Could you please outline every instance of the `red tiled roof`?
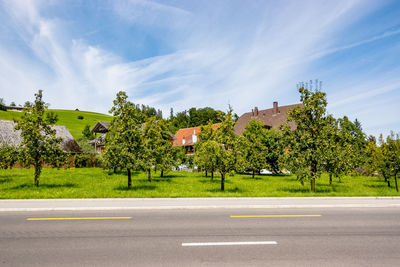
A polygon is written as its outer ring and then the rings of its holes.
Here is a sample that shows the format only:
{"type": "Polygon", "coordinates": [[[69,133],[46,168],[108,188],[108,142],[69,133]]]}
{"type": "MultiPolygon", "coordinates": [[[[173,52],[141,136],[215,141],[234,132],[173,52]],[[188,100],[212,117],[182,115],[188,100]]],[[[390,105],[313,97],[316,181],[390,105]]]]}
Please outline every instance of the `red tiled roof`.
{"type": "MultiPolygon", "coordinates": [[[[196,134],[198,137],[198,135],[201,131],[201,127],[199,126],[197,127],[185,128],[179,129],[175,135],[176,139],[173,142],[173,146],[185,146],[194,145],[192,138],[193,138],[193,134],[196,134]],[[185,142],[183,145],[183,140],[185,140],[185,142]]],[[[220,123],[216,123],[218,124],[213,124],[213,129],[216,130],[220,125],[220,123]]]]}
{"type": "MultiPolygon", "coordinates": [[[[277,108],[277,112],[275,112],[273,108],[262,110],[258,110],[258,115],[255,114],[254,111],[245,113],[241,116],[240,116],[235,125],[234,129],[235,133],[239,135],[244,131],[245,127],[249,121],[253,118],[260,120],[264,125],[273,128],[277,128],[281,125],[285,123],[288,116],[287,112],[292,108],[302,106],[302,104],[297,104],[282,106],[278,106],[276,102],[277,108]]],[[[292,122],[290,122],[289,125],[292,129],[296,129],[296,125],[292,122]]]]}

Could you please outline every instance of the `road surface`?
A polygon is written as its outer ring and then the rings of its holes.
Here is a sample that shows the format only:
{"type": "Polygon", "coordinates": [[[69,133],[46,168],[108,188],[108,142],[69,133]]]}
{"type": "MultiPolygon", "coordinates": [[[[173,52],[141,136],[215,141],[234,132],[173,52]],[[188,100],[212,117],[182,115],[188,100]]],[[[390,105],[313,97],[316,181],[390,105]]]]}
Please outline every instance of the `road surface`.
{"type": "Polygon", "coordinates": [[[395,207],[369,208],[335,208],[259,209],[238,208],[142,210],[74,211],[40,211],[0,212],[0,266],[207,266],[400,266],[400,209],[395,207]]]}

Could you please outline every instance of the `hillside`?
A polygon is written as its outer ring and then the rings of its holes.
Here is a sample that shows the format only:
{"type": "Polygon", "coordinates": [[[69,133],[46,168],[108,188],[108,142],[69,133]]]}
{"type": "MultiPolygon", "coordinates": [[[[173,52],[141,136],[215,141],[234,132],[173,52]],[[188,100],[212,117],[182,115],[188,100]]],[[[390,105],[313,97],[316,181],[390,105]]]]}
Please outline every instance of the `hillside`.
{"type": "MultiPolygon", "coordinates": [[[[82,131],[87,123],[91,127],[93,127],[97,121],[111,121],[112,116],[107,115],[98,113],[84,111],[64,110],[60,110],[52,109],[50,110],[58,115],[58,119],[57,125],[65,125],[73,136],[76,139],[82,136],[82,131]],[[78,116],[83,116],[83,119],[78,119],[78,116]]],[[[10,120],[17,119],[21,117],[22,113],[17,111],[0,111],[0,120],[10,120]]]]}

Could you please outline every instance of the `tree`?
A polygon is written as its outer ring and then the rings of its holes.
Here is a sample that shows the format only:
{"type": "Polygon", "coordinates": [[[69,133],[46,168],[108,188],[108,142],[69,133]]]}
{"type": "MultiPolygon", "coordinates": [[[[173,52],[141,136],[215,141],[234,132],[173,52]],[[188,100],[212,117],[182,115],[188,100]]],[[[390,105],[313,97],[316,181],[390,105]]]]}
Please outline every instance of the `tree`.
{"type": "Polygon", "coordinates": [[[142,147],[142,140],[141,138],[142,132],[140,128],[140,122],[142,119],[142,115],[139,109],[131,102],[127,100],[128,97],[125,92],[121,91],[117,93],[116,99],[113,102],[114,105],[109,112],[113,115],[105,141],[105,151],[103,157],[105,166],[109,168],[122,168],[127,170],[128,180],[128,187],[132,186],[131,171],[132,169],[136,169],[140,164],[141,154],[143,150],[142,147]]]}
{"type": "Polygon", "coordinates": [[[89,125],[85,125],[85,126],[82,132],[83,137],[87,139],[87,140],[91,140],[94,139],[94,134],[91,132],[90,127],[89,125]]]}
{"type": "Polygon", "coordinates": [[[196,152],[194,156],[194,161],[195,163],[200,169],[211,172],[211,181],[213,181],[214,175],[214,173],[218,165],[218,157],[221,153],[221,146],[214,140],[210,139],[202,142],[198,144],[196,144],[196,152]]]}
{"type": "Polygon", "coordinates": [[[240,138],[238,143],[239,149],[244,160],[246,169],[250,169],[252,172],[252,177],[254,178],[255,172],[259,172],[261,169],[267,168],[268,163],[267,160],[267,149],[265,140],[267,130],[264,128],[262,123],[254,118],[249,121],[244,130],[240,138]]]}
{"type": "Polygon", "coordinates": [[[10,168],[10,169],[14,166],[17,161],[17,156],[18,150],[16,147],[10,146],[5,143],[2,143],[0,146],[0,169],[6,169],[10,168]]]}
{"type": "Polygon", "coordinates": [[[151,117],[146,120],[143,131],[143,137],[144,153],[142,154],[143,158],[143,167],[148,173],[148,179],[151,183],[151,170],[154,166],[157,171],[158,168],[161,172],[161,176],[162,178],[165,172],[171,170],[173,163],[173,153],[171,137],[168,130],[168,127],[165,121],[161,119],[157,120],[155,117],[151,117]]]}
{"type": "Polygon", "coordinates": [[[233,131],[235,122],[232,118],[232,110],[229,110],[220,126],[217,130],[215,134],[215,141],[219,144],[220,148],[217,152],[216,157],[217,155],[217,169],[221,175],[221,190],[224,191],[224,187],[225,179],[227,173],[236,169],[236,164],[238,160],[238,154],[236,150],[237,146],[237,140],[236,136],[233,131]]]}
{"type": "Polygon", "coordinates": [[[16,105],[14,101],[13,100],[10,104],[10,106],[15,107],[16,105]]]}
{"type": "Polygon", "coordinates": [[[325,128],[323,132],[322,131],[323,136],[322,141],[325,148],[323,155],[323,165],[324,169],[329,175],[329,182],[332,186],[332,178],[337,177],[340,179],[341,176],[348,173],[352,169],[354,165],[354,152],[352,144],[353,137],[348,131],[339,128],[337,120],[331,116],[327,116],[325,128]]]}
{"type": "Polygon", "coordinates": [[[45,112],[47,107],[42,99],[42,90],[39,90],[37,94],[35,94],[35,100],[33,104],[26,105],[21,118],[17,123],[14,130],[21,130],[22,141],[19,149],[23,165],[28,167],[33,165],[35,169],[34,180],[36,186],[39,186],[39,179],[43,165],[48,164],[54,167],[59,167],[66,162],[67,155],[60,147],[60,143],[62,142],[62,138],[56,138],[56,130],[52,128],[52,125],[56,123],[57,117],[53,112],[45,112]]]}
{"type": "Polygon", "coordinates": [[[298,178],[302,180],[307,177],[310,181],[311,191],[315,192],[315,181],[320,175],[323,170],[323,153],[325,149],[323,135],[327,125],[326,112],[327,101],[326,94],[320,91],[311,91],[303,87],[299,88],[300,98],[303,105],[289,110],[288,115],[288,122],[294,122],[297,127],[293,132],[287,124],[281,128],[285,141],[287,154],[286,159],[291,162],[287,165],[291,170],[297,174],[298,178]]]}
{"type": "Polygon", "coordinates": [[[367,158],[366,149],[367,144],[366,137],[362,130],[361,123],[356,119],[353,123],[345,116],[342,118],[338,119],[339,127],[341,132],[346,135],[346,139],[348,144],[351,148],[352,152],[351,163],[353,170],[359,172],[357,173],[363,172],[363,168],[366,163],[367,158]]]}
{"type": "Polygon", "coordinates": [[[7,111],[5,102],[4,102],[3,98],[0,98],[0,110],[5,111],[7,111]]]}
{"type": "Polygon", "coordinates": [[[218,148],[216,147],[217,143],[213,140],[215,136],[215,130],[214,132],[212,121],[210,121],[206,126],[201,126],[201,130],[198,135],[199,141],[195,145],[195,149],[194,162],[200,169],[205,171],[207,177],[208,172],[211,172],[211,180],[213,180],[216,167],[217,158],[216,157],[218,148]]]}
{"type": "Polygon", "coordinates": [[[392,176],[394,177],[396,190],[397,192],[399,191],[398,187],[397,176],[400,171],[400,136],[393,133],[386,138],[386,142],[381,136],[380,140],[381,144],[379,154],[377,158],[378,160],[378,168],[381,175],[385,177],[385,179],[388,183],[389,188],[390,186],[390,177],[392,176]]]}

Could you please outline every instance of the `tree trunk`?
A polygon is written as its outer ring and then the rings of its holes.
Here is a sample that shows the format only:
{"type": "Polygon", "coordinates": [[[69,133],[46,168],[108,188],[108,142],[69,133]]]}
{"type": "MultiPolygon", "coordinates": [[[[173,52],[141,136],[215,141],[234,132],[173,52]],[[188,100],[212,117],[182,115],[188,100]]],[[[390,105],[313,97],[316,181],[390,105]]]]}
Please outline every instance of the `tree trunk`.
{"type": "Polygon", "coordinates": [[[214,177],[214,171],[211,171],[211,181],[213,181],[214,177]]]}
{"type": "Polygon", "coordinates": [[[148,181],[151,182],[151,170],[149,167],[148,172],[148,181]]]}
{"type": "Polygon", "coordinates": [[[131,171],[128,167],[127,169],[128,179],[128,188],[131,188],[132,183],[131,176],[131,171]]]}
{"type": "Polygon", "coordinates": [[[113,172],[115,175],[116,171],[116,167],[113,168],[113,172]]]}
{"type": "Polygon", "coordinates": [[[332,174],[329,174],[329,185],[332,185],[332,174]]]}
{"type": "Polygon", "coordinates": [[[390,189],[390,181],[391,180],[387,179],[387,184],[390,189]]]}
{"type": "Polygon", "coordinates": [[[395,181],[396,191],[399,192],[398,187],[397,178],[397,174],[395,174],[394,179],[395,177],[395,181]]]}
{"type": "Polygon", "coordinates": [[[207,170],[205,170],[205,171],[205,175],[207,178],[208,174],[207,170]]]}
{"type": "Polygon", "coordinates": [[[256,177],[255,176],[255,171],[253,169],[252,174],[252,178],[256,177]]]}
{"type": "Polygon", "coordinates": [[[312,178],[311,181],[311,191],[314,192],[315,192],[315,178],[312,178]]]}
{"type": "Polygon", "coordinates": [[[39,184],[39,179],[41,172],[41,165],[38,163],[37,162],[34,166],[35,170],[34,178],[35,186],[37,186],[38,188],[39,184]]]}
{"type": "Polygon", "coordinates": [[[224,191],[224,184],[225,176],[222,172],[221,174],[221,191],[224,191]]]}
{"type": "Polygon", "coordinates": [[[164,177],[164,171],[162,169],[161,172],[160,177],[164,177]]]}

